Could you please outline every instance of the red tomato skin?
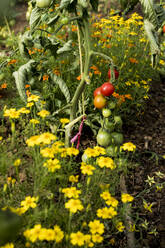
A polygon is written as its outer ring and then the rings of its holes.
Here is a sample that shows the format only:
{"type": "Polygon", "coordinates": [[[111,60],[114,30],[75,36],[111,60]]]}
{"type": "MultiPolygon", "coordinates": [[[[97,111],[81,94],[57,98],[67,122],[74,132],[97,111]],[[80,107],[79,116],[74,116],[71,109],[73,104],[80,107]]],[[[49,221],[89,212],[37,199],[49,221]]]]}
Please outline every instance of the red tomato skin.
{"type": "Polygon", "coordinates": [[[97,87],[99,88],[96,88],[93,94],[95,98],[97,95],[101,95],[101,87],[97,87]]]}
{"type": "Polygon", "coordinates": [[[96,97],[94,99],[94,106],[99,109],[101,109],[105,107],[107,103],[107,102],[103,95],[96,95],[96,97]]]}
{"type": "Polygon", "coordinates": [[[165,24],[162,29],[163,33],[165,33],[165,24]]]}
{"type": "Polygon", "coordinates": [[[105,82],[101,87],[101,91],[102,95],[107,96],[111,96],[115,90],[114,86],[110,83],[109,82],[105,82]]]}
{"type": "MultiPolygon", "coordinates": [[[[119,75],[119,72],[115,69],[114,68],[115,78],[116,79],[118,79],[119,75]]],[[[109,68],[108,73],[108,78],[111,79],[111,70],[109,68]]]]}

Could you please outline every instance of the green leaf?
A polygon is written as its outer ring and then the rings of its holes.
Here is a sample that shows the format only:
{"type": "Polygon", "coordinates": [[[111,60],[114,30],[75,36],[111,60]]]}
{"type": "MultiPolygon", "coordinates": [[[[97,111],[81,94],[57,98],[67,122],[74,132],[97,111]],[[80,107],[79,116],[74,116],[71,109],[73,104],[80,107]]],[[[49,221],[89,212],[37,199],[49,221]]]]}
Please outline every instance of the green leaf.
{"type": "Polygon", "coordinates": [[[64,82],[62,78],[59,77],[52,73],[50,75],[53,82],[58,85],[61,91],[64,95],[66,99],[67,103],[69,103],[71,98],[70,95],[70,93],[68,87],[65,82],[64,82]]]}
{"type": "Polygon", "coordinates": [[[143,11],[145,15],[145,19],[147,19],[151,22],[155,29],[158,29],[159,28],[159,24],[157,16],[154,5],[153,0],[139,0],[142,6],[143,11]]]}
{"type": "Polygon", "coordinates": [[[88,1],[86,0],[78,0],[78,4],[83,8],[87,8],[88,6],[88,1]]]}
{"type": "Polygon", "coordinates": [[[61,0],[60,7],[58,8],[63,9],[67,7],[68,7],[68,6],[71,2],[71,0],[61,0]]]}
{"type": "Polygon", "coordinates": [[[36,8],[33,9],[31,13],[30,20],[30,24],[29,22],[30,26],[31,31],[32,30],[40,24],[42,14],[42,10],[36,7],[36,8]]]}
{"type": "Polygon", "coordinates": [[[98,11],[98,5],[99,1],[97,0],[90,0],[90,3],[94,11],[98,11]]]}
{"type": "Polygon", "coordinates": [[[59,17],[59,15],[57,15],[55,16],[49,20],[47,24],[49,25],[53,25],[58,21],[59,17]]]}
{"type": "Polygon", "coordinates": [[[29,62],[21,66],[18,70],[13,73],[13,75],[15,79],[17,89],[21,98],[25,103],[27,99],[25,88],[25,85],[28,81],[28,73],[30,73],[33,65],[34,65],[35,61],[33,60],[29,60],[29,62]]]}
{"type": "Polygon", "coordinates": [[[18,42],[19,49],[21,56],[23,56],[29,58],[30,58],[30,56],[28,52],[27,45],[28,44],[29,44],[31,40],[32,42],[32,38],[30,34],[29,35],[29,31],[27,32],[25,32],[24,35],[20,36],[18,42]]]}
{"type": "Polygon", "coordinates": [[[62,47],[57,50],[57,54],[62,54],[68,52],[70,52],[72,49],[72,40],[69,40],[69,41],[65,43],[63,47],[62,47]]]}

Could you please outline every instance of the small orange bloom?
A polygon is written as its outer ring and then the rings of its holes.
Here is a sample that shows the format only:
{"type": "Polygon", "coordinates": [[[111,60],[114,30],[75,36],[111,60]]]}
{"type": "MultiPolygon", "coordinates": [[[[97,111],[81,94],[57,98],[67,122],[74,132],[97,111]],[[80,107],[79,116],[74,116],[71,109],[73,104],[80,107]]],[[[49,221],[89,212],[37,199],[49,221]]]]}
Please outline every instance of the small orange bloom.
{"type": "Polygon", "coordinates": [[[27,84],[26,83],[25,88],[29,88],[30,86],[31,85],[27,84]]]}
{"type": "Polygon", "coordinates": [[[9,64],[7,65],[14,64],[18,61],[15,59],[11,60],[7,63],[9,64]]]}
{"type": "Polygon", "coordinates": [[[3,83],[0,87],[2,89],[8,88],[7,87],[7,83],[3,83]]]}
{"type": "Polygon", "coordinates": [[[80,81],[81,79],[81,75],[79,75],[76,79],[80,81]]]}
{"type": "Polygon", "coordinates": [[[133,63],[137,64],[139,62],[134,58],[129,58],[130,62],[133,63]]]}
{"type": "Polygon", "coordinates": [[[125,97],[126,98],[132,100],[133,99],[131,95],[130,94],[126,94],[125,97]]]}
{"type": "Polygon", "coordinates": [[[49,75],[43,75],[43,81],[47,81],[49,79],[49,75]]]}

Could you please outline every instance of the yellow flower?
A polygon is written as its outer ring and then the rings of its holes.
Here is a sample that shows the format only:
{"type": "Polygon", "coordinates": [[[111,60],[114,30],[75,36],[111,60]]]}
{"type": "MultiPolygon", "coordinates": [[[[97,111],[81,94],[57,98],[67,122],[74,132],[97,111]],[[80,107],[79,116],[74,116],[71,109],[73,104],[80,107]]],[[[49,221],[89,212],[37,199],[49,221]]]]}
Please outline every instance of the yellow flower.
{"type": "Polygon", "coordinates": [[[0,141],[3,139],[2,135],[1,137],[0,135],[0,141]]]}
{"type": "Polygon", "coordinates": [[[52,140],[56,140],[58,138],[56,136],[51,133],[47,132],[42,134],[39,136],[40,143],[46,144],[50,144],[52,140]]]}
{"type": "Polygon", "coordinates": [[[93,170],[95,170],[95,167],[91,165],[87,165],[86,163],[82,162],[81,165],[80,169],[81,169],[82,174],[93,175],[93,170]]]}
{"type": "Polygon", "coordinates": [[[84,152],[84,154],[86,154],[88,158],[93,157],[99,156],[99,152],[95,149],[90,148],[88,147],[84,152]]]}
{"type": "Polygon", "coordinates": [[[97,163],[102,169],[104,167],[109,168],[113,170],[115,167],[114,161],[110,158],[108,157],[102,157],[102,156],[97,159],[97,163]]]}
{"type": "Polygon", "coordinates": [[[32,95],[28,97],[27,100],[29,102],[37,102],[39,100],[40,96],[36,95],[32,95]]]}
{"type": "Polygon", "coordinates": [[[23,114],[27,114],[30,113],[30,110],[29,110],[24,107],[20,109],[19,108],[18,112],[23,114]]]}
{"type": "Polygon", "coordinates": [[[65,197],[72,198],[79,198],[79,194],[81,194],[81,190],[77,190],[76,187],[69,187],[71,188],[66,188],[62,189],[62,193],[66,194],[65,195],[65,197]]]}
{"type": "Polygon", "coordinates": [[[45,118],[45,117],[50,115],[50,112],[44,109],[42,110],[36,114],[43,118],[45,118]]]}
{"type": "Polygon", "coordinates": [[[70,120],[66,118],[62,118],[61,117],[60,122],[65,125],[66,124],[70,122],[70,120]]]}
{"type": "Polygon", "coordinates": [[[69,148],[66,148],[66,151],[67,155],[71,156],[74,155],[75,155],[75,156],[79,154],[79,150],[75,148],[71,147],[67,147],[69,148]]]}
{"type": "Polygon", "coordinates": [[[117,215],[117,211],[112,207],[109,208],[105,207],[106,208],[98,209],[97,212],[97,216],[100,218],[106,219],[110,219],[117,215]]]}
{"type": "Polygon", "coordinates": [[[23,207],[28,209],[31,208],[35,208],[37,206],[36,201],[39,199],[36,197],[27,196],[24,201],[21,201],[21,206],[23,206],[23,207]]]}
{"type": "Polygon", "coordinates": [[[34,104],[34,102],[28,102],[26,106],[27,107],[32,107],[34,104]]]}
{"type": "Polygon", "coordinates": [[[104,224],[102,223],[98,220],[93,220],[95,221],[90,221],[88,225],[90,229],[90,231],[92,234],[96,234],[96,233],[100,234],[100,235],[104,233],[104,224]]]}
{"type": "Polygon", "coordinates": [[[105,200],[109,200],[111,198],[111,194],[107,191],[104,191],[104,192],[100,194],[100,198],[101,197],[105,200]]]}
{"type": "Polygon", "coordinates": [[[59,226],[55,225],[54,228],[55,240],[57,243],[61,242],[64,236],[64,232],[61,230],[59,226]]]}
{"type": "Polygon", "coordinates": [[[5,245],[0,247],[1,248],[14,248],[14,244],[12,243],[9,243],[5,244],[5,245]]]}
{"type": "Polygon", "coordinates": [[[114,197],[110,197],[106,202],[107,205],[111,205],[113,207],[117,207],[118,205],[118,199],[117,201],[114,197]]]}
{"type": "Polygon", "coordinates": [[[145,209],[152,213],[152,209],[151,208],[153,205],[153,203],[149,204],[148,205],[146,201],[143,201],[143,205],[145,209]]]}
{"type": "Polygon", "coordinates": [[[65,208],[68,208],[69,209],[71,213],[76,213],[79,209],[79,211],[83,210],[84,207],[83,206],[80,200],[78,199],[71,199],[66,203],[65,204],[65,208]]]}
{"type": "Polygon", "coordinates": [[[78,182],[79,175],[73,176],[75,175],[71,175],[69,178],[69,182],[76,183],[78,182]]]}
{"type": "Polygon", "coordinates": [[[61,165],[59,163],[61,162],[57,159],[53,159],[55,160],[50,159],[46,161],[43,165],[43,166],[48,168],[48,171],[53,172],[56,170],[61,168],[61,165]]]}
{"type": "Polygon", "coordinates": [[[121,150],[128,151],[133,151],[137,148],[136,147],[133,143],[129,142],[128,143],[124,143],[120,148],[121,150]]]}
{"type": "Polygon", "coordinates": [[[106,153],[105,149],[102,147],[96,146],[95,145],[94,150],[96,150],[98,154],[98,156],[101,155],[105,155],[106,153]]]}
{"type": "Polygon", "coordinates": [[[31,136],[30,138],[26,140],[26,144],[31,147],[32,147],[36,145],[40,145],[40,136],[38,135],[34,135],[36,136],[31,136]]]}
{"type": "Polygon", "coordinates": [[[80,246],[84,246],[85,238],[83,233],[79,231],[76,233],[72,233],[70,234],[71,244],[80,246]]]}
{"type": "Polygon", "coordinates": [[[132,202],[134,199],[134,197],[126,193],[123,193],[121,197],[122,202],[124,203],[128,202],[132,202]]]}
{"type": "Polygon", "coordinates": [[[12,109],[6,109],[4,113],[4,116],[7,117],[11,118],[12,119],[16,119],[20,117],[20,113],[14,108],[10,108],[12,109]]]}
{"type": "Polygon", "coordinates": [[[31,119],[30,122],[30,123],[35,124],[39,124],[40,123],[39,120],[35,119],[31,119]]]}
{"type": "Polygon", "coordinates": [[[95,243],[101,243],[103,241],[103,237],[98,234],[94,234],[93,236],[92,234],[92,241],[95,243]]]}
{"type": "Polygon", "coordinates": [[[54,158],[54,152],[52,148],[47,147],[45,148],[40,150],[40,152],[43,157],[50,158],[54,158]]]}
{"type": "Polygon", "coordinates": [[[118,222],[116,225],[116,227],[119,232],[123,232],[125,228],[125,227],[122,222],[118,222]]]}
{"type": "Polygon", "coordinates": [[[17,167],[21,164],[21,159],[18,159],[14,161],[14,166],[17,167]]]}

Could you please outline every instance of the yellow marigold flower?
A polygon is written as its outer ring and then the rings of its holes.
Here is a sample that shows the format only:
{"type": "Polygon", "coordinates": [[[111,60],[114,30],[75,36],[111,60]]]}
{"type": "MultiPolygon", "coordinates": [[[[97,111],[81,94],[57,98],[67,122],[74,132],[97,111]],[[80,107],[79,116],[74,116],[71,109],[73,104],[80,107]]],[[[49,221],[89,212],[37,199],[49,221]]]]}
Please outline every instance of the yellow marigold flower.
{"type": "Polygon", "coordinates": [[[80,169],[81,169],[82,174],[93,175],[93,170],[95,170],[95,167],[91,165],[87,165],[86,163],[82,162],[81,165],[80,169]]]}
{"type": "Polygon", "coordinates": [[[103,237],[98,234],[94,234],[93,236],[92,234],[92,241],[95,243],[101,243],[103,241],[103,237]]]}
{"type": "Polygon", "coordinates": [[[136,147],[133,143],[129,142],[128,143],[124,143],[120,148],[121,150],[128,151],[133,151],[137,148],[136,147]]]}
{"type": "Polygon", "coordinates": [[[90,229],[90,231],[92,234],[92,235],[97,233],[101,235],[102,234],[104,233],[104,224],[102,223],[98,220],[93,220],[95,221],[90,221],[88,225],[90,229]]]}
{"type": "Polygon", "coordinates": [[[102,157],[102,156],[97,159],[97,163],[102,169],[104,167],[109,168],[113,170],[115,167],[114,161],[110,158],[108,157],[102,157]]]}
{"type": "Polygon", "coordinates": [[[100,196],[101,197],[105,200],[109,200],[111,198],[111,194],[107,191],[105,191],[101,193],[100,196]]]}
{"type": "Polygon", "coordinates": [[[21,159],[18,159],[14,161],[14,166],[17,167],[21,164],[21,159]]]}
{"type": "Polygon", "coordinates": [[[18,208],[15,208],[17,209],[11,208],[10,208],[12,212],[17,213],[15,214],[21,215],[25,213],[28,209],[27,207],[22,207],[18,208]]]}
{"type": "Polygon", "coordinates": [[[52,140],[56,140],[58,138],[56,136],[51,133],[47,132],[42,134],[39,136],[40,143],[46,144],[50,144],[52,140]]]}
{"type": "Polygon", "coordinates": [[[19,108],[18,112],[23,114],[27,114],[30,113],[30,110],[29,110],[24,107],[20,109],[19,108]]]}
{"type": "Polygon", "coordinates": [[[53,172],[56,170],[60,169],[61,168],[60,161],[57,159],[52,159],[54,160],[50,159],[46,161],[43,165],[43,166],[48,168],[48,171],[53,172]]]}
{"type": "Polygon", "coordinates": [[[29,102],[37,102],[39,100],[40,96],[36,95],[32,95],[28,97],[27,100],[29,102]]]}
{"type": "Polygon", "coordinates": [[[76,183],[78,182],[79,175],[73,176],[75,175],[71,175],[70,177],[69,175],[69,182],[76,183]]]}
{"type": "Polygon", "coordinates": [[[75,155],[75,156],[79,154],[79,150],[73,147],[69,147],[65,149],[67,150],[66,151],[67,155],[71,156],[74,155],[75,155]]]}
{"type": "Polygon", "coordinates": [[[66,124],[70,122],[70,120],[66,118],[61,118],[60,121],[62,124],[66,124]]]}
{"type": "Polygon", "coordinates": [[[134,199],[134,197],[126,193],[123,193],[121,197],[122,202],[124,203],[128,202],[132,202],[134,199]]]}
{"type": "Polygon", "coordinates": [[[125,228],[125,227],[122,222],[118,222],[116,225],[116,227],[119,232],[123,232],[125,228]]]}
{"type": "Polygon", "coordinates": [[[43,118],[45,118],[45,117],[50,115],[50,112],[44,109],[42,110],[36,114],[43,118]]]}
{"type": "Polygon", "coordinates": [[[59,226],[55,225],[54,228],[55,240],[57,243],[61,242],[64,236],[64,232],[61,230],[59,226]]]}
{"type": "Polygon", "coordinates": [[[1,137],[0,135],[0,141],[3,139],[2,135],[1,137]]]}
{"type": "Polygon", "coordinates": [[[54,230],[50,229],[47,229],[46,234],[45,240],[50,241],[56,240],[55,239],[55,234],[54,230]]]}
{"type": "Polygon", "coordinates": [[[79,211],[83,210],[84,207],[83,206],[80,200],[78,199],[71,199],[66,203],[65,204],[65,208],[69,209],[71,213],[76,213],[79,209],[79,211]]]}
{"type": "Polygon", "coordinates": [[[45,148],[40,150],[40,152],[43,157],[50,158],[54,158],[54,152],[52,148],[47,147],[45,148]]]}
{"type": "Polygon", "coordinates": [[[36,201],[37,203],[38,198],[36,197],[27,196],[24,201],[21,201],[21,206],[23,206],[25,208],[29,209],[31,206],[31,208],[35,208],[37,206],[36,201]]]}
{"type": "Polygon", "coordinates": [[[40,136],[38,135],[34,135],[36,136],[31,136],[30,138],[26,140],[26,144],[31,147],[32,147],[36,145],[40,145],[40,136]]]}
{"type": "Polygon", "coordinates": [[[109,241],[111,245],[114,245],[115,243],[115,239],[113,238],[111,239],[109,240],[111,241],[109,241]]]}
{"type": "Polygon", "coordinates": [[[93,149],[89,147],[84,151],[84,155],[85,153],[89,159],[91,157],[95,157],[99,156],[99,151],[98,153],[97,149],[93,149]]]}
{"type": "Polygon", "coordinates": [[[20,117],[20,113],[14,108],[10,108],[12,109],[6,109],[4,113],[4,116],[7,117],[11,118],[12,119],[18,119],[20,117]]]}
{"type": "Polygon", "coordinates": [[[97,212],[97,216],[100,218],[106,219],[110,219],[117,215],[117,214],[116,210],[112,207],[109,208],[105,207],[106,208],[98,209],[97,212]]]}
{"type": "Polygon", "coordinates": [[[71,244],[73,245],[84,246],[85,238],[84,239],[84,234],[82,232],[78,231],[77,233],[72,233],[70,234],[71,244]]]}
{"type": "Polygon", "coordinates": [[[69,187],[71,188],[66,188],[62,189],[62,193],[66,194],[65,195],[65,197],[72,198],[79,198],[79,194],[81,194],[81,190],[77,190],[76,187],[69,187]]]}
{"type": "Polygon", "coordinates": [[[0,247],[1,248],[14,248],[14,244],[12,243],[9,243],[5,244],[5,245],[0,247]]]}
{"type": "Polygon", "coordinates": [[[164,60],[160,60],[159,63],[159,64],[164,65],[165,63],[165,61],[164,60]]]}
{"type": "Polygon", "coordinates": [[[28,102],[26,106],[27,107],[32,107],[34,104],[34,102],[28,102]]]}
{"type": "Polygon", "coordinates": [[[40,123],[39,120],[35,119],[31,119],[30,122],[30,123],[35,124],[39,124],[40,123]]]}
{"type": "Polygon", "coordinates": [[[96,147],[95,145],[94,150],[96,150],[98,154],[98,156],[101,155],[105,155],[106,153],[105,148],[97,146],[96,147]]]}
{"type": "Polygon", "coordinates": [[[118,205],[118,199],[117,201],[114,197],[110,197],[106,202],[107,205],[111,205],[113,207],[117,207],[118,205]]]}

